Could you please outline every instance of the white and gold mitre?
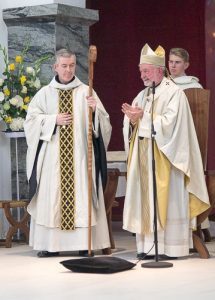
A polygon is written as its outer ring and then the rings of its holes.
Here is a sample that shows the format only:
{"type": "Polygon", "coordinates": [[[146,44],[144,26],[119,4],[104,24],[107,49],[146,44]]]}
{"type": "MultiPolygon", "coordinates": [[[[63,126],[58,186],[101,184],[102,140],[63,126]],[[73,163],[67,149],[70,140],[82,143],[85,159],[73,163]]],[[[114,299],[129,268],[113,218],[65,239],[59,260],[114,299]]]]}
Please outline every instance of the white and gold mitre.
{"type": "Polygon", "coordinates": [[[142,49],[141,51],[140,60],[140,64],[144,64],[143,63],[147,64],[151,64],[153,65],[165,67],[165,50],[160,46],[157,47],[155,51],[152,50],[147,43],[146,43],[142,49]]]}

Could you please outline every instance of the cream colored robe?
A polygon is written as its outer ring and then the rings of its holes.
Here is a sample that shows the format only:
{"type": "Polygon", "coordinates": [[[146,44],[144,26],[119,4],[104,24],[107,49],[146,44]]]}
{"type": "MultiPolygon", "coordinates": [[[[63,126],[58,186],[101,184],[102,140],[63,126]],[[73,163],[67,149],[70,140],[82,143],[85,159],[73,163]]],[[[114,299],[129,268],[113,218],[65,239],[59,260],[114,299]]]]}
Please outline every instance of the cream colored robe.
{"type": "MultiPolygon", "coordinates": [[[[88,201],[87,149],[88,121],[88,108],[86,97],[88,94],[88,87],[84,84],[77,77],[71,83],[64,85],[57,82],[54,78],[49,85],[42,88],[35,96],[30,103],[26,120],[24,126],[28,146],[27,159],[27,175],[29,180],[32,171],[39,140],[44,140],[38,157],[37,168],[37,176],[38,188],[36,193],[28,207],[28,211],[31,216],[30,244],[37,250],[59,251],[76,250],[82,250],[87,249],[88,201]],[[59,229],[60,225],[60,172],[59,149],[59,127],[57,127],[56,133],[53,134],[56,124],[56,117],[59,111],[58,89],[73,89],[73,111],[74,141],[75,197],[76,201],[75,206],[75,230],[64,231],[59,229]]],[[[93,163],[93,200],[92,223],[93,228],[92,249],[99,249],[109,247],[109,238],[105,212],[103,194],[100,179],[99,196],[97,200],[95,178],[94,161],[93,163]]],[[[100,126],[106,150],[112,133],[108,115],[95,92],[94,95],[97,101],[97,107],[95,112],[94,131],[94,135],[98,136],[98,127],[100,126]]]]}
{"type": "MultiPolygon", "coordinates": [[[[199,83],[199,79],[197,77],[184,75],[173,79],[176,84],[183,90],[193,88],[203,88],[201,84],[199,83]]],[[[208,218],[206,218],[201,224],[201,228],[204,229],[209,228],[210,226],[210,224],[208,218]]]]}
{"type": "MultiPolygon", "coordinates": [[[[167,197],[162,198],[158,197],[158,220],[159,250],[161,254],[166,254],[172,256],[180,256],[187,255],[189,250],[189,219],[193,218],[209,207],[209,201],[204,176],[201,157],[193,122],[188,102],[184,92],[170,80],[164,78],[161,83],[156,89],[154,104],[154,125],[156,133],[155,139],[158,150],[157,152],[163,160],[166,160],[170,165],[169,175],[161,180],[157,178],[157,185],[158,191],[162,190],[163,186],[168,189],[167,197]]],[[[153,214],[154,210],[153,203],[152,176],[151,157],[151,113],[152,95],[147,97],[148,87],[144,91],[140,92],[134,100],[132,105],[137,104],[144,109],[144,114],[138,125],[137,133],[130,149],[130,165],[128,169],[127,184],[123,216],[123,228],[137,234],[137,246],[138,252],[148,252],[153,244],[153,214]],[[144,215],[141,197],[141,186],[138,152],[139,137],[143,137],[148,140],[149,145],[147,154],[148,166],[148,182],[150,213],[150,232],[146,234],[143,229],[144,215]]],[[[126,153],[129,154],[129,119],[125,116],[123,129],[126,153]]],[[[162,175],[163,170],[157,170],[162,175]]],[[[157,161],[157,169],[160,166],[157,161]]]]}
{"type": "Polygon", "coordinates": [[[184,75],[185,76],[180,76],[173,79],[176,84],[182,89],[185,90],[183,89],[196,88],[202,88],[201,84],[199,83],[199,79],[197,77],[184,75]]]}

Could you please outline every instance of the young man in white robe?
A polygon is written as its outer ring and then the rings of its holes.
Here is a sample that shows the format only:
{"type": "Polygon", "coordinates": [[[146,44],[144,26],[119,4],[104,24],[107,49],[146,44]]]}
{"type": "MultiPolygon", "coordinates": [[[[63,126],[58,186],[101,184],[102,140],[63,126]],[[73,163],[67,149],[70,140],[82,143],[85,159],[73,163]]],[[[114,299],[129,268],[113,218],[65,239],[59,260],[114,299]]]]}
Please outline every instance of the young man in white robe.
{"type": "MultiPolygon", "coordinates": [[[[30,235],[30,245],[35,250],[39,250],[38,257],[46,257],[58,255],[62,251],[79,251],[79,255],[87,255],[88,245],[88,127],[88,119],[89,106],[93,112],[93,141],[98,144],[98,138],[103,147],[103,152],[106,152],[111,134],[110,118],[94,90],[92,97],[88,97],[89,87],[80,81],[75,74],[76,62],[76,55],[65,49],[61,49],[56,54],[56,61],[53,68],[57,74],[48,85],[42,88],[31,101],[24,126],[28,146],[27,157],[27,175],[30,182],[30,193],[32,198],[28,207],[28,211],[31,216],[30,235]],[[59,110],[64,105],[66,100],[72,112],[59,110]],[[63,98],[64,93],[71,98],[67,99],[63,98]],[[63,152],[67,146],[69,150],[67,154],[63,152]],[[63,177],[66,171],[67,177],[63,177]],[[67,160],[66,155],[70,155],[67,160]]],[[[110,248],[110,243],[103,194],[101,171],[95,165],[95,157],[93,150],[92,175],[92,214],[91,226],[92,233],[91,250],[110,248]]]]}
{"type": "MultiPolygon", "coordinates": [[[[190,64],[189,60],[189,54],[187,50],[183,48],[171,48],[169,54],[169,59],[168,63],[169,69],[170,74],[174,82],[183,90],[193,88],[203,88],[201,84],[200,85],[199,80],[197,77],[191,76],[186,75],[186,71],[188,68],[190,64]]],[[[201,223],[201,229],[202,229],[205,236],[205,240],[210,240],[210,234],[208,230],[210,226],[210,224],[208,218],[201,223]]]]}
{"type": "Polygon", "coordinates": [[[169,59],[168,63],[169,69],[170,74],[174,81],[178,86],[184,90],[184,89],[195,88],[202,88],[202,86],[199,82],[199,80],[197,77],[191,76],[186,75],[186,71],[189,66],[189,54],[186,49],[180,48],[172,48],[169,53],[169,59]]]}
{"type": "Polygon", "coordinates": [[[152,124],[151,115],[152,113],[155,135],[154,153],[155,157],[155,172],[157,191],[157,218],[158,240],[158,254],[165,258],[174,258],[188,255],[192,234],[192,229],[196,229],[194,222],[189,222],[210,206],[205,181],[201,157],[192,117],[187,99],[183,91],[175,84],[164,76],[165,66],[165,50],[160,46],[154,51],[146,44],[141,51],[139,69],[142,80],[146,88],[137,95],[131,105],[125,102],[122,106],[122,110],[125,115],[123,131],[124,135],[125,149],[128,156],[127,184],[123,216],[123,228],[136,234],[137,257],[141,259],[152,258],[146,254],[155,255],[154,240],[154,220],[152,158],[152,124]],[[193,228],[189,226],[193,223],[193,228]]]}

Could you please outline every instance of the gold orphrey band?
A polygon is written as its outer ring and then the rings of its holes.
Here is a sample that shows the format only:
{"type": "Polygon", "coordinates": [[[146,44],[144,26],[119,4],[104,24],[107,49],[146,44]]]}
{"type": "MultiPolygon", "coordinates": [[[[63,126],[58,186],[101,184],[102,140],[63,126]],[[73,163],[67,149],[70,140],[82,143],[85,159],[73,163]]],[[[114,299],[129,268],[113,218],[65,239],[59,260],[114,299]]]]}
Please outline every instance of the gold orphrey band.
{"type": "MultiPolygon", "coordinates": [[[[60,160],[61,182],[61,230],[75,230],[75,198],[74,175],[74,149],[73,120],[70,125],[64,126],[60,126],[60,160]]],[[[59,90],[59,112],[63,113],[67,112],[73,115],[73,90],[59,90]]]]}

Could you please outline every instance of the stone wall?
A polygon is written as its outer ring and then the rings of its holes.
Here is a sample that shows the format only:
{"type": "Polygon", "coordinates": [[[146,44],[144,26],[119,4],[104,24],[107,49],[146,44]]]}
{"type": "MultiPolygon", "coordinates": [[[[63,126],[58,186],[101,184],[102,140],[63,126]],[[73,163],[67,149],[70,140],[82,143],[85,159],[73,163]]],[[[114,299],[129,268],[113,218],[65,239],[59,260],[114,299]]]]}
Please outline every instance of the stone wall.
{"type": "MultiPolygon", "coordinates": [[[[7,26],[8,32],[8,52],[9,58],[13,58],[23,50],[24,43],[28,40],[29,44],[28,58],[30,63],[41,57],[42,55],[51,54],[54,56],[54,53],[61,48],[68,48],[77,54],[77,65],[76,74],[82,82],[88,83],[88,60],[89,38],[89,26],[98,21],[98,11],[92,10],[54,3],[54,4],[41,5],[7,9],[3,10],[3,18],[7,26]]],[[[27,146],[25,138],[17,138],[18,147],[19,173],[19,186],[20,198],[28,199],[28,188],[26,174],[26,158],[27,146]]],[[[12,195],[13,199],[17,199],[16,177],[15,139],[11,139],[12,188],[12,195]]],[[[40,79],[43,84],[48,83],[54,75],[52,69],[52,64],[55,60],[51,59],[41,66],[41,74],[40,79]]]]}
{"type": "MultiPolygon", "coordinates": [[[[75,52],[77,56],[77,76],[87,84],[88,78],[88,58],[89,36],[89,26],[98,21],[98,12],[93,10],[69,6],[61,4],[48,4],[44,5],[16,8],[3,10],[3,17],[8,29],[8,51],[9,57],[13,57],[23,49],[23,45],[25,41],[29,40],[30,44],[29,55],[29,61],[32,62],[43,55],[48,54],[54,55],[55,52],[61,48],[68,48],[75,52]]],[[[41,78],[43,82],[48,82],[53,77],[52,66],[50,65],[54,60],[45,62],[41,69],[41,78]]]]}

